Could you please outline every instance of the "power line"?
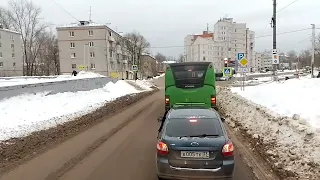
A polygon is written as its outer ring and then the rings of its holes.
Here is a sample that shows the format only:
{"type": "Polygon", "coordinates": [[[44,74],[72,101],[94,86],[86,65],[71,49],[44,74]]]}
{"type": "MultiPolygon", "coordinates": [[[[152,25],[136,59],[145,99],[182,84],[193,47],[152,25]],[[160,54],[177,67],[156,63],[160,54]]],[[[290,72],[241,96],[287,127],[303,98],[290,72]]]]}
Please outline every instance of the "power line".
{"type": "Polygon", "coordinates": [[[64,8],[63,7],[63,6],[58,3],[54,0],[50,0],[53,2],[57,5],[63,10],[67,13],[73,18],[77,21],[80,21],[68,11],[64,8]]]}
{"type": "MultiPolygon", "coordinates": [[[[294,0],[294,1],[285,6],[276,12],[277,13],[278,13],[283,10],[290,6],[299,0],[294,0]]],[[[270,22],[268,22],[268,23],[265,27],[264,29],[267,28],[268,25],[270,25],[270,22]]]]}
{"type": "MultiPolygon", "coordinates": [[[[150,49],[161,48],[175,48],[189,46],[194,46],[192,45],[184,45],[186,46],[182,45],[184,46],[180,45],[176,45],[178,46],[164,46],[154,47],[150,47],[150,49]]],[[[278,33],[277,35],[280,35],[292,33],[299,32],[307,30],[309,30],[312,28],[305,28],[307,29],[302,29],[290,31],[278,33]]],[[[272,35],[264,35],[260,36],[257,36],[251,39],[258,39],[260,38],[274,36],[272,35]]],[[[214,43],[206,43],[202,44],[196,44],[199,45],[205,45],[216,44],[214,43]]]]}
{"type": "Polygon", "coordinates": [[[290,6],[299,0],[294,0],[294,1],[285,6],[276,12],[277,13],[278,13],[283,10],[290,6]]]}

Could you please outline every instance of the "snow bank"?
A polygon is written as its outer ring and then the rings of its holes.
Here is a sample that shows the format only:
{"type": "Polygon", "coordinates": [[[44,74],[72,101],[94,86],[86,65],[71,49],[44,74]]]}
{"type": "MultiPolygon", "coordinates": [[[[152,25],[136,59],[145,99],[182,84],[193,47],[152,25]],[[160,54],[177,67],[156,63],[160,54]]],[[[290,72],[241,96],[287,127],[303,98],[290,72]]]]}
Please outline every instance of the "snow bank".
{"type": "MultiPolygon", "coordinates": [[[[319,179],[320,171],[320,133],[313,130],[306,124],[304,120],[298,118],[282,117],[266,108],[256,104],[236,94],[225,88],[218,88],[218,95],[218,105],[223,113],[227,115],[226,120],[228,124],[236,130],[240,130],[244,131],[252,138],[247,141],[254,142],[253,146],[257,150],[273,165],[274,170],[283,175],[281,179],[285,179],[289,176],[296,176],[300,179],[319,179]]],[[[257,99],[264,98],[258,102],[262,103],[265,102],[270,104],[274,111],[288,105],[291,107],[294,105],[303,109],[307,104],[300,105],[296,102],[301,102],[297,95],[301,97],[306,93],[294,94],[292,98],[295,102],[290,105],[287,101],[292,101],[289,97],[292,91],[296,92],[297,86],[290,89],[281,89],[286,91],[286,98],[279,95],[282,92],[278,89],[274,89],[279,85],[271,84],[272,88],[268,88],[269,85],[263,85],[251,87],[247,87],[243,94],[246,97],[253,96],[257,99]],[[286,103],[286,105],[277,105],[277,103],[286,103]],[[256,92],[252,88],[257,88],[256,92]],[[272,93],[273,97],[269,94],[272,93]]],[[[284,108],[288,110],[289,108],[284,108]]]]}
{"type": "MultiPolygon", "coordinates": [[[[69,121],[93,111],[102,106],[107,102],[119,97],[129,94],[142,92],[124,81],[118,81],[115,83],[110,82],[102,88],[89,91],[82,91],[73,93],[69,92],[52,95],[48,92],[39,93],[34,95],[23,95],[14,97],[0,101],[0,112],[1,116],[0,121],[0,141],[6,140],[15,137],[19,137],[27,135],[33,132],[49,128],[69,121]]],[[[142,89],[147,90],[145,85],[141,86],[138,84],[142,89]]]]}
{"type": "Polygon", "coordinates": [[[159,76],[153,77],[153,79],[158,79],[165,76],[165,73],[164,73],[159,76]]]}
{"type": "Polygon", "coordinates": [[[314,129],[318,129],[320,133],[320,113],[318,105],[320,101],[320,79],[318,78],[311,79],[305,78],[301,78],[299,79],[291,79],[286,81],[278,82],[274,82],[266,84],[262,84],[257,86],[246,87],[245,91],[241,91],[240,88],[232,88],[232,92],[238,93],[243,97],[257,104],[259,104],[283,116],[290,116],[288,117],[298,116],[304,119],[307,124],[311,125],[314,129]]]}
{"type": "Polygon", "coordinates": [[[104,76],[93,72],[81,71],[80,71],[77,76],[68,75],[50,76],[43,76],[29,77],[31,76],[25,77],[21,76],[14,78],[10,77],[10,79],[0,79],[0,87],[9,86],[21,85],[32,84],[42,83],[49,82],[53,82],[69,80],[78,79],[91,78],[102,77],[106,77],[104,76]]]}

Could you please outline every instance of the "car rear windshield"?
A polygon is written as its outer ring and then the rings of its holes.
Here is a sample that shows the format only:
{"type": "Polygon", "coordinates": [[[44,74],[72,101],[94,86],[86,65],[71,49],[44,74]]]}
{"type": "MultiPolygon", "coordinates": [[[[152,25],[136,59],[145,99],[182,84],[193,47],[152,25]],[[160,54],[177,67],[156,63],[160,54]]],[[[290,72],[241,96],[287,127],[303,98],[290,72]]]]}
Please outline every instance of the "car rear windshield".
{"type": "Polygon", "coordinates": [[[204,83],[205,75],[208,68],[208,65],[180,65],[178,66],[172,66],[171,68],[174,76],[175,82],[177,87],[182,88],[193,88],[202,87],[204,83]]]}
{"type": "Polygon", "coordinates": [[[168,123],[166,126],[166,135],[172,137],[176,137],[193,136],[206,134],[207,135],[216,135],[220,136],[224,133],[222,133],[222,129],[220,123],[217,119],[205,118],[201,118],[197,119],[169,119],[168,123]]]}

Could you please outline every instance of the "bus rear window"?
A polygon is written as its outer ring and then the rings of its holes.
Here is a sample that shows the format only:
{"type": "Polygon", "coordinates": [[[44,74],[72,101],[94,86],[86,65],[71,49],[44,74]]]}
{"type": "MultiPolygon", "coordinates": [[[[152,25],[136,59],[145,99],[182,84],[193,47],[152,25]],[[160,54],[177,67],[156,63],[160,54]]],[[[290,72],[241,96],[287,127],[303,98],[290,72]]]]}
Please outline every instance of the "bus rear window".
{"type": "Polygon", "coordinates": [[[202,87],[204,83],[205,76],[208,66],[206,65],[193,65],[191,66],[175,66],[171,67],[174,77],[176,85],[176,87],[183,88],[195,88],[202,87]]]}

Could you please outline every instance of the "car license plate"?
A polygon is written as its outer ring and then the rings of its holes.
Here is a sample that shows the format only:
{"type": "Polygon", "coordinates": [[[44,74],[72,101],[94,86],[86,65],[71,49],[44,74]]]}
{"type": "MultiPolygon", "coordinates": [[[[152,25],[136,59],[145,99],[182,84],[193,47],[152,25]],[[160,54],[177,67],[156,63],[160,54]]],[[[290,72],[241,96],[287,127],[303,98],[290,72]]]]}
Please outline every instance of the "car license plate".
{"type": "Polygon", "coordinates": [[[209,152],[205,152],[189,151],[181,151],[181,157],[184,158],[199,158],[208,159],[210,157],[209,152]]]}

